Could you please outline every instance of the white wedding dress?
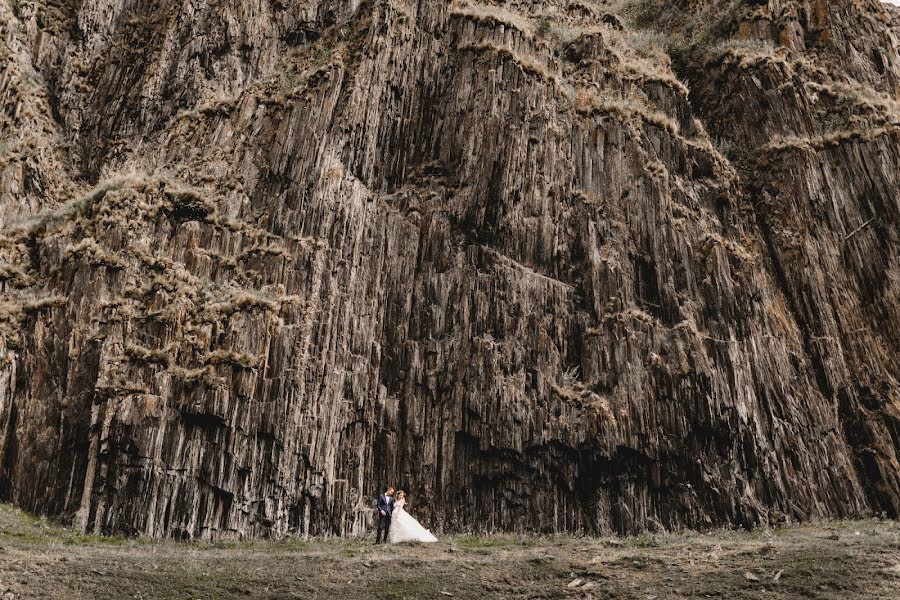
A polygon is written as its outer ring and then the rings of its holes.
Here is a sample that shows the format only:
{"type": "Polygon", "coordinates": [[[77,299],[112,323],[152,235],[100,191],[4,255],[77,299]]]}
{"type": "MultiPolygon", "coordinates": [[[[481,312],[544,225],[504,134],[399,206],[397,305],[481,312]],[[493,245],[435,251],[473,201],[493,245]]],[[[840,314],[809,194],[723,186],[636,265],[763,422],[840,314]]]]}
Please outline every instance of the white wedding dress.
{"type": "Polygon", "coordinates": [[[399,500],[394,503],[391,522],[389,530],[389,542],[393,544],[405,542],[421,542],[428,543],[437,541],[437,538],[425,528],[413,517],[408,512],[404,510],[405,500],[399,500]]]}

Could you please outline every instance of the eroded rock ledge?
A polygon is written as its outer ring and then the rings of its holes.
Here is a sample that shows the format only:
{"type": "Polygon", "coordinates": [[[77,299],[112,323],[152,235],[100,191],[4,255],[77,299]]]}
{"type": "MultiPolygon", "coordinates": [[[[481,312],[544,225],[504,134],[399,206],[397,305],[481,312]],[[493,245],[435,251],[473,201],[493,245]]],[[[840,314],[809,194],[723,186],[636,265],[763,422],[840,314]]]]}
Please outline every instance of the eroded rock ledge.
{"type": "Polygon", "coordinates": [[[900,507],[900,239],[900,145],[898,12],[876,2],[468,2],[231,0],[224,2],[25,0],[1,4],[0,132],[0,495],[27,509],[72,520],[87,531],[199,538],[356,533],[370,525],[375,488],[388,481],[409,489],[417,516],[436,530],[637,531],[897,512],[900,507]]]}

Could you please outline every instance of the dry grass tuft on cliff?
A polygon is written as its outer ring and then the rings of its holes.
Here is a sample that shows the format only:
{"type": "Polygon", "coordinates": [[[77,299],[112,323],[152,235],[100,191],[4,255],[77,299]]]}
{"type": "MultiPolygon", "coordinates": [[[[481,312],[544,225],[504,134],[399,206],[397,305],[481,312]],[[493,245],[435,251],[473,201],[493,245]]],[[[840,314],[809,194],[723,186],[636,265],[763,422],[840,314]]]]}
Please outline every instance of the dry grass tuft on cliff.
{"type": "Polygon", "coordinates": [[[465,45],[459,47],[460,50],[468,50],[477,53],[486,53],[495,55],[501,59],[510,61],[522,69],[524,73],[535,76],[558,86],[560,80],[558,74],[551,71],[547,66],[532,58],[519,53],[505,46],[489,43],[474,43],[465,45]]]}
{"type": "Polygon", "coordinates": [[[454,7],[450,11],[451,16],[471,19],[480,22],[490,24],[497,24],[516,29],[529,37],[533,37],[535,29],[530,19],[500,6],[493,5],[465,3],[454,7]]]}
{"type": "Polygon", "coordinates": [[[174,349],[171,347],[160,350],[156,350],[144,347],[137,344],[126,342],[125,347],[125,353],[131,360],[146,364],[156,364],[168,368],[171,366],[172,360],[171,354],[174,349]]]}
{"type": "Polygon", "coordinates": [[[598,113],[607,115],[623,123],[639,127],[646,123],[668,132],[671,136],[678,136],[680,129],[677,123],[673,119],[663,112],[654,110],[635,97],[627,97],[617,96],[591,89],[576,89],[575,100],[575,109],[580,113],[588,115],[598,113]]]}
{"type": "Polygon", "coordinates": [[[245,369],[253,369],[259,367],[263,362],[261,357],[255,356],[242,352],[238,352],[231,350],[224,350],[220,349],[209,353],[202,360],[207,364],[215,365],[224,364],[235,366],[245,369]]]}
{"type": "Polygon", "coordinates": [[[812,152],[832,149],[848,143],[865,142],[900,131],[900,124],[892,124],[871,129],[855,129],[831,132],[820,136],[809,137],[781,136],[777,137],[758,150],[762,160],[772,160],[781,154],[796,152],[812,152]]]}

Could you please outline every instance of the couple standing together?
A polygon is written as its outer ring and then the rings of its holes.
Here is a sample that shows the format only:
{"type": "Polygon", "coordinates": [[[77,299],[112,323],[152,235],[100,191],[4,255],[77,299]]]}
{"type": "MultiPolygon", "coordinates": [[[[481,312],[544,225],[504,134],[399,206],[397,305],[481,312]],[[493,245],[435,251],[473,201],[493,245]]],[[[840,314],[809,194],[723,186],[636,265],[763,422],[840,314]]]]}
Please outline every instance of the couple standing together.
{"type": "Polygon", "coordinates": [[[378,527],[376,539],[376,544],[385,541],[393,544],[405,542],[436,542],[437,538],[426,529],[404,509],[406,502],[404,490],[397,491],[395,500],[393,486],[389,486],[384,493],[379,496],[377,503],[377,516],[378,527]]]}

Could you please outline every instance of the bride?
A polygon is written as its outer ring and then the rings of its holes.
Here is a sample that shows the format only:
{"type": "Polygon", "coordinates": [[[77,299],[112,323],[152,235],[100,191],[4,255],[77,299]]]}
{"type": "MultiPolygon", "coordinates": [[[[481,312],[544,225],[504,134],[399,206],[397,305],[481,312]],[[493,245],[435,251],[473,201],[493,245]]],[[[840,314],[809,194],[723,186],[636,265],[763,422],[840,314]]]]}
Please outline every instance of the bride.
{"type": "Polygon", "coordinates": [[[389,541],[393,544],[405,542],[436,542],[438,539],[425,528],[403,508],[406,503],[404,491],[400,490],[397,495],[394,505],[389,532],[389,541]]]}

